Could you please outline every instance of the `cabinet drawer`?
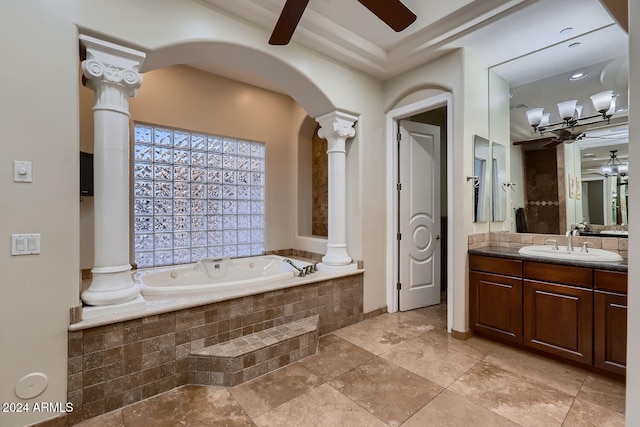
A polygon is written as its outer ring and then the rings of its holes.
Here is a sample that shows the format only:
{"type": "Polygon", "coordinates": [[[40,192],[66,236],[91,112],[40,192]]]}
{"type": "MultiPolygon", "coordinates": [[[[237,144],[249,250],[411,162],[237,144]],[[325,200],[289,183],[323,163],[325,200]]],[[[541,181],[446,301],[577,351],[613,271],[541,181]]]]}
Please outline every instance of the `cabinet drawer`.
{"type": "Polygon", "coordinates": [[[628,276],[626,272],[619,272],[600,270],[594,270],[594,286],[596,289],[627,294],[627,284],[628,276]]]}
{"type": "Polygon", "coordinates": [[[524,278],[572,285],[582,287],[593,288],[593,274],[591,268],[533,262],[525,261],[523,267],[523,274],[524,278]]]}
{"type": "Polygon", "coordinates": [[[470,255],[469,260],[469,266],[470,270],[480,271],[511,276],[520,277],[522,276],[522,261],[518,260],[499,258],[477,255],[470,255]]]}

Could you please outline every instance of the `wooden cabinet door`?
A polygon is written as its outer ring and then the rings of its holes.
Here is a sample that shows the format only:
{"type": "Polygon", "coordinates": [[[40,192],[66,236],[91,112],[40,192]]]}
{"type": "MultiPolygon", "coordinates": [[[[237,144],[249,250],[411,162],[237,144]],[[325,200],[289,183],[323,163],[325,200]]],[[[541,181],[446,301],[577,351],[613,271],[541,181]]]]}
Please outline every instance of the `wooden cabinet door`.
{"type": "Polygon", "coordinates": [[[593,290],[524,279],[523,284],[524,342],[526,346],[540,350],[572,360],[588,364],[592,364],[593,338],[593,290]]]}
{"type": "Polygon", "coordinates": [[[626,374],[627,315],[627,296],[597,291],[594,294],[594,366],[622,375],[626,374]]]}
{"type": "Polygon", "coordinates": [[[475,331],[482,334],[511,342],[522,343],[522,279],[514,278],[492,274],[470,271],[470,327],[475,331]]]}

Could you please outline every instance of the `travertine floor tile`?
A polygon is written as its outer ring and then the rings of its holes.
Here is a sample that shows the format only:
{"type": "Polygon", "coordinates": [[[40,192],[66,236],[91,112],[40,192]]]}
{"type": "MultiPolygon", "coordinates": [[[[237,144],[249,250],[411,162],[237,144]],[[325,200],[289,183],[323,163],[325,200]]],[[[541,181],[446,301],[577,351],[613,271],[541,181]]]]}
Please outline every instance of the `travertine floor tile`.
{"type": "Polygon", "coordinates": [[[399,425],[442,391],[441,387],[398,366],[380,358],[376,358],[330,381],[329,384],[349,398],[389,425],[394,427],[399,425]]]}
{"type": "Polygon", "coordinates": [[[334,332],[334,334],[377,355],[384,353],[392,348],[409,340],[427,331],[435,328],[434,324],[429,324],[428,320],[425,316],[412,312],[402,313],[384,314],[376,317],[347,327],[334,332]]]}
{"type": "Polygon", "coordinates": [[[506,347],[501,347],[486,357],[484,361],[509,371],[530,379],[550,386],[573,396],[576,396],[587,376],[587,371],[537,355],[519,350],[506,347]]]}
{"type": "Polygon", "coordinates": [[[421,335],[422,338],[436,346],[442,347],[462,354],[480,360],[487,356],[495,350],[503,347],[502,345],[480,337],[473,336],[467,340],[462,340],[454,338],[444,329],[433,329],[421,335]]]}
{"type": "Polygon", "coordinates": [[[375,357],[375,355],[333,334],[329,334],[319,339],[317,354],[303,359],[300,363],[316,375],[325,380],[328,380],[342,374],[355,367],[375,357]]]}
{"type": "Polygon", "coordinates": [[[568,394],[487,363],[481,362],[448,388],[453,392],[521,425],[534,427],[543,426],[548,427],[561,425],[570,408],[574,398],[568,394]]]}
{"type": "Polygon", "coordinates": [[[404,423],[403,422],[402,427],[446,426],[455,427],[467,427],[480,426],[503,427],[517,427],[518,425],[498,415],[491,411],[465,399],[447,390],[445,390],[404,423]]]}
{"type": "Polygon", "coordinates": [[[424,337],[432,332],[428,332],[397,347],[381,355],[385,359],[390,361],[441,386],[446,388],[462,375],[479,362],[478,360],[460,353],[450,350],[443,346],[435,345],[424,337]]]}
{"type": "Polygon", "coordinates": [[[623,414],[625,410],[625,384],[621,381],[594,374],[589,374],[585,380],[583,385],[578,394],[578,398],[592,402],[610,409],[613,411],[623,414]]]}
{"type": "Polygon", "coordinates": [[[623,414],[614,411],[608,408],[577,397],[574,402],[563,424],[563,427],[625,427],[625,419],[623,414]]]}
{"type": "Polygon", "coordinates": [[[315,375],[298,363],[294,363],[248,382],[229,389],[231,393],[251,417],[256,417],[318,386],[324,381],[315,375]]]}
{"type": "Polygon", "coordinates": [[[230,427],[251,426],[255,425],[246,413],[225,388],[208,386],[183,386],[124,408],[122,411],[125,427],[173,427],[182,425],[187,426],[225,426],[230,427]]]}
{"type": "Polygon", "coordinates": [[[308,426],[319,427],[334,427],[338,426],[353,427],[387,427],[384,423],[327,384],[324,384],[254,419],[257,425],[267,427],[304,427],[308,426]]]}
{"type": "Polygon", "coordinates": [[[122,413],[123,409],[119,409],[107,413],[75,425],[75,426],[80,427],[123,427],[125,426],[123,417],[122,413]]]}

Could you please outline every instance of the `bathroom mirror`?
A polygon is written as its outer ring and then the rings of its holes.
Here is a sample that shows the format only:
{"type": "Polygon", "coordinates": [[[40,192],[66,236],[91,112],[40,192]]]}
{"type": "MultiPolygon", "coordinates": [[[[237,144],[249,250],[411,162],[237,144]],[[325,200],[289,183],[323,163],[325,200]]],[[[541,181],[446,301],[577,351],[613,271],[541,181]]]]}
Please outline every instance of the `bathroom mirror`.
{"type": "Polygon", "coordinates": [[[472,181],[474,186],[473,196],[474,214],[474,222],[485,222],[489,220],[490,208],[490,203],[491,161],[490,144],[488,139],[474,135],[474,173],[472,181]]]}
{"type": "MultiPolygon", "coordinates": [[[[490,79],[490,123],[501,123],[493,118],[494,114],[506,114],[505,110],[497,107],[508,96],[509,111],[508,130],[510,140],[506,145],[507,170],[508,181],[515,183],[515,191],[496,190],[496,185],[491,183],[495,213],[490,227],[491,231],[504,230],[543,233],[565,233],[571,225],[581,222],[584,217],[593,224],[601,222],[605,225],[623,224],[628,213],[626,201],[627,186],[625,177],[605,177],[601,167],[607,163],[610,149],[618,149],[621,162],[628,163],[628,151],[620,146],[628,145],[627,123],[628,119],[628,35],[614,23],[589,32],[570,35],[547,47],[490,68],[499,78],[501,85],[490,79]],[[549,123],[563,123],[557,104],[574,98],[582,108],[581,117],[595,116],[594,122],[572,127],[569,134],[560,131],[541,133],[530,125],[524,112],[536,108],[543,108],[545,113],[550,113],[549,123]],[[612,89],[616,103],[609,121],[601,120],[591,101],[591,96],[612,89]],[[505,222],[500,224],[498,206],[501,202],[496,195],[502,193],[506,196],[505,222]],[[606,47],[596,48],[590,40],[606,41],[606,47]],[[590,213],[602,210],[601,220],[590,213]],[[526,221],[516,221],[516,214],[520,214],[526,221]],[[516,223],[525,225],[520,229],[516,230],[516,223]]],[[[490,126],[490,140],[504,141],[495,133],[503,130],[498,126],[490,126]]]]}
{"type": "Polygon", "coordinates": [[[505,220],[506,208],[506,202],[507,192],[515,190],[515,186],[511,183],[507,181],[506,166],[506,146],[492,141],[491,147],[492,161],[492,170],[491,179],[492,195],[491,199],[492,203],[492,221],[497,222],[505,220]]]}

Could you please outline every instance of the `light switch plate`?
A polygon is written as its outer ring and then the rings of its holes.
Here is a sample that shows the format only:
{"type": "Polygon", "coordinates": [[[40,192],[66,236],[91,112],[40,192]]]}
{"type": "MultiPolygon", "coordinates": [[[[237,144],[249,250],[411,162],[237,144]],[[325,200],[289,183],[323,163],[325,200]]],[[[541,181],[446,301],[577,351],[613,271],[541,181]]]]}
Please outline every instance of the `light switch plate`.
{"type": "Polygon", "coordinates": [[[29,255],[40,254],[41,235],[38,233],[36,234],[12,234],[11,245],[11,255],[29,255]]]}
{"type": "Polygon", "coordinates": [[[14,161],[14,182],[32,182],[32,163],[28,161],[14,161]]]}

